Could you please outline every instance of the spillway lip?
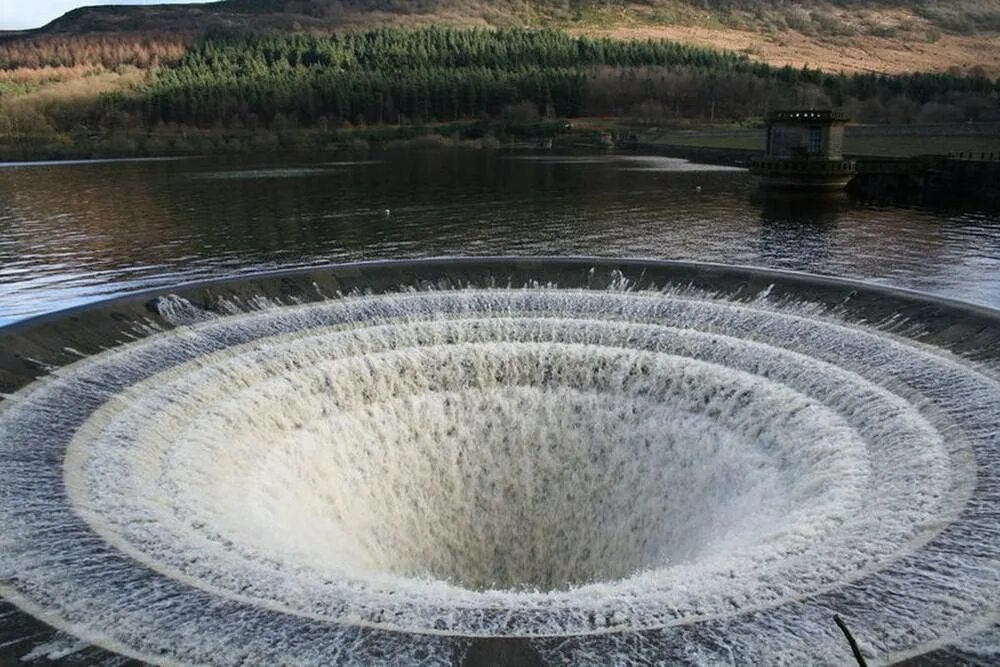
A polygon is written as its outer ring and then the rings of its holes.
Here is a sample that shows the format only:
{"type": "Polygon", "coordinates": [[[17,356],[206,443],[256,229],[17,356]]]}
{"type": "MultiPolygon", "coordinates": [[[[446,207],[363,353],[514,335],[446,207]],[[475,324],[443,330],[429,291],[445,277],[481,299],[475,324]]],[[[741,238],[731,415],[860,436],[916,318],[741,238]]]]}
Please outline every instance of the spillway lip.
{"type": "MultiPolygon", "coordinates": [[[[529,641],[533,650],[551,660],[613,654],[709,663],[730,650],[743,657],[782,659],[746,643],[746,634],[769,626],[794,645],[807,630],[793,625],[834,610],[877,622],[876,594],[922,571],[924,555],[977,544],[967,531],[980,530],[987,542],[999,529],[989,507],[997,493],[997,463],[986,446],[997,439],[987,415],[965,413],[994,405],[992,393],[967,409],[953,405],[928,376],[939,371],[977,388],[996,386],[1000,364],[1000,311],[893,287],[783,270],[659,260],[532,256],[528,257],[453,257],[330,265],[157,288],[16,322],[0,331],[0,430],[7,404],[40,378],[59,378],[95,358],[152,345],[172,332],[190,332],[191,336],[230,336],[228,321],[260,327],[259,337],[235,338],[193,360],[226,368],[231,349],[259,353],[260,344],[309,352],[309,340],[294,329],[309,314],[311,334],[325,346],[345,345],[346,373],[357,350],[402,364],[391,349],[373,347],[373,331],[391,329],[437,366],[467,363],[482,345],[499,339],[535,351],[554,368],[573,368],[594,359],[617,364],[622,354],[647,372],[712,378],[721,368],[760,396],[774,395],[773,402],[802,400],[788,418],[825,408],[812,400],[846,381],[905,417],[899,424],[941,440],[910,465],[887,445],[867,453],[857,444],[858,485],[868,484],[864,465],[891,478],[887,462],[899,462],[898,478],[924,479],[932,495],[886,493],[881,501],[905,513],[917,501],[941,507],[886,542],[886,551],[850,576],[810,572],[799,556],[770,564],[777,593],[749,602],[748,591],[701,588],[703,610],[678,594],[657,598],[669,577],[639,574],[551,592],[470,592],[451,585],[449,602],[429,604],[422,584],[409,586],[406,577],[354,574],[310,597],[300,592],[313,580],[270,571],[254,560],[274,544],[253,544],[233,567],[255,585],[208,581],[213,570],[231,558],[189,566],[180,552],[165,557],[157,550],[177,539],[203,540],[182,531],[149,538],[159,546],[147,555],[124,519],[86,517],[90,542],[118,567],[159,572],[156,586],[250,618],[260,615],[297,632],[282,650],[306,651],[349,638],[371,661],[446,662],[461,660],[482,639],[529,641]],[[892,377],[868,386],[865,365],[856,355],[868,344],[892,377]],[[377,602],[357,604],[350,613],[322,601],[330,592],[350,597],[358,585],[377,602]],[[829,382],[799,380],[798,386],[782,373],[793,365],[801,376],[830,374],[829,382]],[[910,375],[893,367],[909,355],[924,365],[910,375]],[[822,349],[818,342],[832,331],[844,334],[836,349],[822,349]],[[480,317],[484,304],[506,307],[505,318],[480,317]],[[336,327],[370,318],[345,337],[336,327]],[[784,575],[816,579],[807,586],[780,580],[784,575]],[[401,315],[416,304],[433,318],[401,315]],[[426,342],[442,339],[457,340],[444,351],[426,342]],[[378,609],[393,611],[396,621],[384,621],[378,609]],[[626,600],[615,608],[607,590],[626,600]]],[[[204,662],[195,645],[175,649],[126,633],[87,626],[6,565],[0,553],[0,593],[31,614],[17,612],[0,599],[0,638],[53,644],[36,618],[93,643],[92,655],[101,656],[101,648],[157,663],[204,662]]],[[[960,634],[939,636],[911,627],[912,641],[891,637],[900,628],[874,628],[880,646],[891,659],[997,656],[997,605],[965,596],[957,606],[970,610],[960,634]]],[[[87,426],[66,450],[122,470],[118,451],[103,444],[100,428],[87,426]]],[[[967,556],[981,569],[984,591],[996,584],[997,550],[986,543],[967,556]]],[[[83,483],[98,507],[128,510],[142,491],[138,476],[125,500],[101,496],[91,482],[83,483]]],[[[829,547],[792,546],[835,568],[844,556],[832,541],[829,547]]],[[[586,410],[590,386],[557,394],[568,409],[586,410]]],[[[206,636],[203,651],[213,646],[220,663],[240,660],[231,647],[206,636]]],[[[820,627],[814,641],[820,647],[840,646],[836,628],[820,627]]],[[[860,490],[835,482],[825,498],[856,497],[860,490]]],[[[838,437],[838,416],[822,416],[824,438],[838,437]]],[[[864,425],[844,423],[843,448],[856,447],[853,433],[864,425]]],[[[485,390],[469,410],[495,405],[494,395],[485,390]]],[[[113,405],[104,422],[133,418],[113,405]]],[[[627,409],[647,410],[642,387],[627,409]]],[[[854,519],[823,514],[831,527],[854,519]]],[[[935,621],[948,617],[947,605],[937,604],[935,621]]],[[[755,553],[753,544],[735,541],[741,553],[755,553]]],[[[136,512],[158,511],[153,497],[136,512]]],[[[926,579],[922,593],[941,593],[926,579]]],[[[183,376],[185,359],[169,363],[183,376]]],[[[531,405],[538,395],[525,393],[522,405],[531,405]]],[[[134,600],[122,602],[135,616],[134,600]]],[[[668,419],[653,409],[649,419],[668,419]]]]}
{"type": "MultiPolygon", "coordinates": [[[[619,272],[636,281],[634,286],[641,287],[643,278],[648,271],[659,271],[682,276],[692,284],[720,279],[744,283],[744,288],[751,289],[751,283],[789,281],[839,293],[845,301],[856,291],[943,308],[990,321],[1000,317],[1000,310],[981,304],[857,278],[850,278],[786,269],[727,263],[628,257],[622,258],[581,255],[501,255],[461,256],[441,255],[423,258],[358,260],[353,262],[324,264],[283,270],[251,271],[236,276],[194,281],[182,281],[172,285],[143,289],[22,319],[0,327],[0,335],[7,337],[53,322],[70,319],[96,309],[107,310],[119,305],[134,305],[166,294],[193,295],[203,291],[238,292],[241,285],[332,274],[341,279],[356,278],[368,272],[376,273],[387,272],[403,274],[429,269],[432,274],[457,268],[470,268],[482,278],[518,273],[528,280],[538,280],[531,271],[548,267],[619,272]]],[[[362,281],[354,288],[369,289],[362,281]]],[[[446,272],[436,278],[447,278],[446,272]]]]}

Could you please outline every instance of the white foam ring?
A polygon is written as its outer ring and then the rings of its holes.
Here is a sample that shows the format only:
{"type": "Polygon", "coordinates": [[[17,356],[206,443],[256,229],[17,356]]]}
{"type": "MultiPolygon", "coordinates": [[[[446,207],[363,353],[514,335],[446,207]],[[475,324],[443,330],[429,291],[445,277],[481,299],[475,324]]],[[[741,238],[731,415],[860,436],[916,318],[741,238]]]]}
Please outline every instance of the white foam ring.
{"type": "Polygon", "coordinates": [[[229,315],[200,322],[175,303],[189,324],[82,360],[17,393],[0,406],[0,591],[45,620],[97,644],[160,663],[449,663],[455,637],[538,636],[537,648],[552,661],[617,663],[669,656],[679,661],[781,663],[842,662],[849,656],[830,615],[849,614],[868,654],[886,662],[975,635],[980,650],[997,651],[995,631],[1000,585],[997,489],[1000,388],[990,371],[947,353],[872,328],[848,323],[810,304],[739,303],[678,292],[472,289],[347,298],[229,315]]]}

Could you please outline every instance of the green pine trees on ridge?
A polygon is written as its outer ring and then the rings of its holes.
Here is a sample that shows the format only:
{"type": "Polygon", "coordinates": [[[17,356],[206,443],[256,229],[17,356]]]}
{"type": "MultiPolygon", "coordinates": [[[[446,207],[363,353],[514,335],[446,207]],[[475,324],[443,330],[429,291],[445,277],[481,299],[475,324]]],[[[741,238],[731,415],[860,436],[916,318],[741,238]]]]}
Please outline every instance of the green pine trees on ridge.
{"type": "Polygon", "coordinates": [[[815,70],[773,67],[736,54],[659,40],[626,41],[570,35],[561,31],[512,28],[493,30],[432,27],[420,29],[385,28],[328,35],[268,35],[215,32],[193,44],[177,62],[163,67],[140,91],[141,112],[148,124],[173,123],[204,127],[237,122],[245,127],[271,126],[277,118],[303,128],[330,122],[397,124],[494,117],[511,105],[527,101],[556,116],[615,115],[616,108],[603,108],[598,99],[614,99],[616,85],[634,97],[635,78],[647,78],[648,98],[670,104],[670,95],[681,95],[688,115],[706,115],[710,97],[712,114],[733,118],[767,108],[774,98],[794,100],[796,90],[808,87],[820,93],[835,107],[852,100],[903,98],[919,105],[962,93],[995,99],[1000,91],[1000,82],[985,77],[946,74],[878,75],[837,75],[815,70]],[[656,76],[679,73],[687,82],[681,93],[656,88],[656,76]],[[763,102],[726,93],[738,84],[757,92],[763,102]]]}

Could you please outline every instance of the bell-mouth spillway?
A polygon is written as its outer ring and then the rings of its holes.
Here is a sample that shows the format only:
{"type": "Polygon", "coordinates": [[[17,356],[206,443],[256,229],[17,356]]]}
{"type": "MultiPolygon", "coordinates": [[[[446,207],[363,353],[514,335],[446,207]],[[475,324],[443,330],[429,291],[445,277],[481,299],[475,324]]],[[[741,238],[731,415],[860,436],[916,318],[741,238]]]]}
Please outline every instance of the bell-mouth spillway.
{"type": "Polygon", "coordinates": [[[513,663],[844,664],[852,657],[832,614],[848,618],[865,654],[878,663],[990,662],[1000,656],[1000,380],[1000,314],[990,309],[853,281],[771,270],[680,262],[587,258],[487,257],[371,262],[256,275],[139,293],[0,328],[0,598],[0,658],[111,663],[120,655],[160,664],[468,664],[513,663]]]}

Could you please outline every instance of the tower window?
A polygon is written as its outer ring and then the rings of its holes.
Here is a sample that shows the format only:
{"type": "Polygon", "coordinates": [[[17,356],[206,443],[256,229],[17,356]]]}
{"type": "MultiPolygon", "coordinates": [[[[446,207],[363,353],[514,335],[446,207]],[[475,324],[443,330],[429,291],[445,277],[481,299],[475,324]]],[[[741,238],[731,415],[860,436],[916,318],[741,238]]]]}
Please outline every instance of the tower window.
{"type": "Polygon", "coordinates": [[[811,154],[817,154],[822,152],[822,127],[809,127],[809,135],[808,152],[811,154]]]}

